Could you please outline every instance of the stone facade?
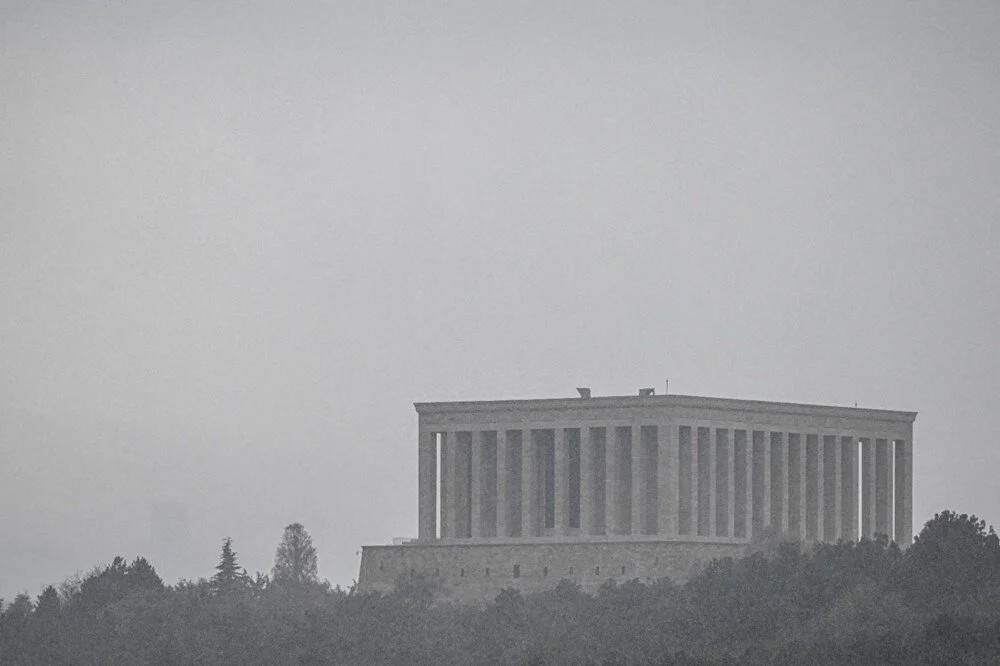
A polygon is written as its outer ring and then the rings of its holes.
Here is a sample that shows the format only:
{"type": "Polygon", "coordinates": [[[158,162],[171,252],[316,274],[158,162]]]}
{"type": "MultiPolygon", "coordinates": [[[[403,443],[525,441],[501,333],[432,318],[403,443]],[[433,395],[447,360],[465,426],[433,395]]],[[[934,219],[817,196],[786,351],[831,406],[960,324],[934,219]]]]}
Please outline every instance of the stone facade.
{"type": "Polygon", "coordinates": [[[359,583],[361,590],[391,590],[398,576],[411,572],[436,577],[451,598],[473,601],[509,586],[528,591],[543,589],[566,577],[594,590],[615,571],[626,570],[615,578],[685,578],[693,567],[714,557],[740,555],[752,539],[766,530],[800,541],[836,541],[884,533],[905,547],[912,539],[912,433],[916,413],[673,395],[649,395],[590,398],[567,399],[436,403],[418,403],[418,540],[404,545],[364,548],[359,583]]]}
{"type": "Polygon", "coordinates": [[[551,588],[564,579],[579,584],[584,591],[593,593],[608,580],[623,582],[634,579],[651,582],[664,578],[680,581],[685,580],[712,559],[742,556],[748,545],[742,540],[701,539],[672,541],[631,539],[627,541],[546,541],[530,543],[448,543],[426,544],[415,542],[398,546],[365,546],[363,551],[359,588],[366,591],[392,592],[399,577],[419,575],[437,585],[445,599],[473,603],[494,599],[504,588],[514,588],[526,594],[551,588]]]}

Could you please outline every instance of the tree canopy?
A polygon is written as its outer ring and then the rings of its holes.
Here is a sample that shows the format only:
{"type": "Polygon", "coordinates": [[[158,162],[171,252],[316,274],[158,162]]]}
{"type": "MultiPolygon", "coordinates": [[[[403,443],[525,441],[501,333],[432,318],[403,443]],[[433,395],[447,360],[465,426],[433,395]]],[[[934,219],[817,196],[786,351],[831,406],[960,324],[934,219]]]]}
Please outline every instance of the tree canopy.
{"type": "Polygon", "coordinates": [[[277,549],[272,574],[272,580],[278,584],[287,584],[300,585],[316,583],[318,579],[317,566],[317,554],[310,536],[301,523],[296,522],[285,527],[281,541],[277,549]]]}
{"type": "Polygon", "coordinates": [[[151,564],[141,557],[129,563],[120,557],[58,587],[46,586],[35,600],[21,593],[0,611],[0,663],[192,663],[215,664],[326,663],[793,663],[994,663],[1000,651],[1000,547],[992,530],[976,517],[944,511],[927,523],[911,547],[902,552],[886,539],[805,547],[786,543],[736,559],[716,560],[683,584],[670,581],[609,580],[594,596],[565,580],[548,592],[528,596],[510,588],[482,607],[456,606],[440,598],[447,590],[438,578],[402,576],[395,594],[364,594],[318,584],[287,584],[288,580],[310,581],[311,557],[285,558],[284,551],[308,553],[305,530],[290,524],[277,551],[275,578],[246,576],[227,537],[214,577],[164,586],[151,564]]]}
{"type": "Polygon", "coordinates": [[[218,594],[223,594],[246,588],[249,582],[248,576],[245,570],[241,570],[238,564],[237,554],[232,547],[232,540],[229,536],[224,539],[219,563],[216,567],[216,573],[211,580],[212,590],[218,594]]]}

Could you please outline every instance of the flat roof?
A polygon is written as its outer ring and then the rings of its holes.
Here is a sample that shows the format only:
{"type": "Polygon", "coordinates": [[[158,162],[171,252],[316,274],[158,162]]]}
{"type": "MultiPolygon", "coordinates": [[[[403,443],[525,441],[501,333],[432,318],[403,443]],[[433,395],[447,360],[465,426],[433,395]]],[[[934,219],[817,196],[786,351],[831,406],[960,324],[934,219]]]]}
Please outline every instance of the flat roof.
{"type": "Polygon", "coordinates": [[[642,396],[638,395],[562,398],[488,400],[482,401],[416,402],[413,406],[419,414],[496,411],[518,409],[528,410],[562,408],[567,409],[621,407],[678,407],[728,409],[757,412],[809,415],[848,416],[864,418],[877,418],[913,422],[918,412],[784,402],[723,398],[674,394],[642,396]]]}

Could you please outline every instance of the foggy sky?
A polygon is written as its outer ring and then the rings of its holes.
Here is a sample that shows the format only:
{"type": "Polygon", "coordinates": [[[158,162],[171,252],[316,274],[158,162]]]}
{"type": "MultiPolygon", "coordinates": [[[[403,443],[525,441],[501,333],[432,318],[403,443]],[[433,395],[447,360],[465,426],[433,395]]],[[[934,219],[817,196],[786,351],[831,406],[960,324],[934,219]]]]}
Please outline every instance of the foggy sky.
{"type": "Polygon", "coordinates": [[[249,571],[269,571],[284,525],[301,521],[316,540],[321,576],[346,586],[357,576],[360,546],[416,534],[416,401],[574,396],[576,386],[592,386],[595,395],[630,394],[647,385],[687,394],[915,410],[914,530],[944,507],[998,521],[1000,326],[1000,4],[995,2],[763,3],[562,2],[444,3],[54,3],[0,2],[0,597],[30,592],[115,557],[146,555],[167,581],[211,575],[226,535],[249,571]]]}

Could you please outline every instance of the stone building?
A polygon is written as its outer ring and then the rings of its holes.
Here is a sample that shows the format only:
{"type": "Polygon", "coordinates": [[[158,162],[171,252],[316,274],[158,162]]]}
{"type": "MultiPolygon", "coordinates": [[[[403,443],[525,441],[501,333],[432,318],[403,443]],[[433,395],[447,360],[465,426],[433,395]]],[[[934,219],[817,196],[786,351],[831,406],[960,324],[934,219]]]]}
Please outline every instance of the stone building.
{"type": "Polygon", "coordinates": [[[491,599],[506,586],[535,592],[569,578],[591,592],[608,579],[682,579],[711,558],[742,555],[751,541],[767,532],[804,542],[850,540],[884,533],[905,548],[912,540],[912,435],[915,412],[881,410],[674,395],[656,395],[646,388],[637,396],[591,397],[589,389],[580,389],[580,398],[432,403],[418,403],[418,538],[395,546],[364,546],[359,581],[360,590],[391,591],[399,577],[419,574],[437,582],[450,598],[468,601],[491,599]]]}

